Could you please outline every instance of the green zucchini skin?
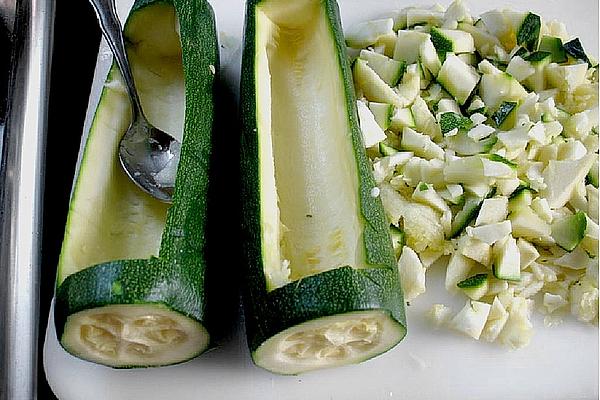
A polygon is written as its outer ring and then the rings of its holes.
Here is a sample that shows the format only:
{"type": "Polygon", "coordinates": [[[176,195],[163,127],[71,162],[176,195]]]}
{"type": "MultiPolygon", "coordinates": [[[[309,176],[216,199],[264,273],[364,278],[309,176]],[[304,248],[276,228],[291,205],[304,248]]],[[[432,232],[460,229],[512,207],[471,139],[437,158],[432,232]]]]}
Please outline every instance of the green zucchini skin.
{"type": "MultiPolygon", "coordinates": [[[[205,318],[205,299],[203,287],[198,284],[198,274],[188,265],[178,264],[157,258],[152,258],[147,260],[123,260],[105,263],[85,269],[66,278],[57,290],[54,309],[54,316],[58,339],[63,336],[65,325],[69,316],[80,311],[116,304],[153,304],[166,307],[202,323],[205,318]]],[[[120,366],[121,369],[135,366],[120,366]]]]}
{"type": "Polygon", "coordinates": [[[259,129],[257,122],[256,68],[255,64],[256,46],[256,9],[262,0],[251,0],[247,2],[243,48],[240,98],[240,107],[242,126],[241,148],[242,206],[243,253],[247,266],[243,284],[245,321],[249,347],[252,354],[266,340],[285,329],[317,318],[355,311],[385,309],[397,323],[406,327],[403,297],[387,223],[380,199],[370,195],[372,188],[376,186],[365,151],[358,122],[351,71],[346,59],[345,46],[337,3],[333,0],[323,0],[320,5],[325,8],[330,31],[334,39],[336,56],[340,67],[340,78],[343,82],[347,116],[351,128],[349,134],[353,146],[359,180],[359,205],[364,228],[363,232],[366,260],[371,267],[363,269],[356,269],[346,266],[303,278],[271,291],[267,290],[262,258],[262,247],[260,217],[261,209],[259,163],[259,129]]]}
{"type": "MultiPolygon", "coordinates": [[[[186,105],[185,110],[184,135],[178,167],[173,202],[167,212],[166,225],[163,231],[158,258],[117,260],[90,266],[63,279],[58,279],[55,297],[54,318],[58,339],[63,337],[65,325],[69,316],[81,311],[108,305],[139,304],[168,308],[194,320],[200,325],[205,325],[206,304],[205,285],[206,255],[206,214],[209,186],[209,172],[214,121],[214,92],[217,80],[215,74],[219,67],[219,54],[213,10],[206,0],[137,0],[130,11],[130,16],[147,7],[163,4],[174,6],[180,25],[186,105]]],[[[98,106],[102,106],[103,93],[98,106]]],[[[74,354],[84,359],[86,355],[74,354]]],[[[110,74],[115,72],[114,64],[110,74]]],[[[130,367],[121,365],[117,368],[130,367]]]]}

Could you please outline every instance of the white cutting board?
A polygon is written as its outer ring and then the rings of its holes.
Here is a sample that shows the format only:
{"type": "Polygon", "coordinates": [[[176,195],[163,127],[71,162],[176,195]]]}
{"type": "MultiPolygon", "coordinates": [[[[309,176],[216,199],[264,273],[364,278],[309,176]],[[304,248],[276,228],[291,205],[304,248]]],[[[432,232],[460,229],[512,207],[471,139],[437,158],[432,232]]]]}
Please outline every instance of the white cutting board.
{"type": "MultiPolygon", "coordinates": [[[[408,334],[405,340],[388,353],[359,365],[315,372],[295,377],[276,376],[252,365],[241,324],[227,343],[190,362],[172,367],[138,370],[115,370],[80,360],[64,352],[57,342],[51,311],[44,349],[44,365],[47,378],[56,395],[62,400],[164,400],[208,399],[301,400],[458,399],[496,400],[598,399],[598,327],[579,323],[569,317],[561,326],[545,329],[539,315],[534,319],[535,333],[529,347],[516,351],[510,351],[498,345],[475,341],[446,330],[433,330],[423,315],[433,303],[443,302],[458,311],[464,300],[448,296],[443,287],[443,272],[438,268],[428,272],[428,291],[407,308],[408,334]]],[[[467,2],[475,16],[489,9],[507,6],[517,9],[534,11],[546,19],[558,19],[566,24],[569,32],[580,37],[589,54],[598,55],[598,0],[541,0],[517,1],[472,0],[467,2]]],[[[240,47],[243,25],[244,2],[240,0],[212,0],[222,47],[222,66],[232,88],[237,88],[239,80],[240,47]]],[[[384,15],[388,11],[420,3],[416,1],[370,0],[339,0],[343,23],[346,27],[355,22],[384,15]]],[[[85,127],[87,131],[110,61],[109,52],[104,44],[100,53],[85,127]]],[[[124,16],[132,0],[123,0],[119,5],[120,15],[124,16]]]]}

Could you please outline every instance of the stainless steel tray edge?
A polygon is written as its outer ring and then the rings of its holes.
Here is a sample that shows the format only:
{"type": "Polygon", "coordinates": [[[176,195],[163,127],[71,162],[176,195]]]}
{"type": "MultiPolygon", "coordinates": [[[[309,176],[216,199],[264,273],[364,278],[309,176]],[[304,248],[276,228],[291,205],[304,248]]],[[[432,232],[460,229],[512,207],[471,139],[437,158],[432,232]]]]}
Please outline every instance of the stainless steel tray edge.
{"type": "Polygon", "coordinates": [[[37,368],[39,292],[41,254],[42,210],[47,116],[54,9],[54,0],[16,0],[15,38],[9,91],[8,112],[0,174],[0,395],[0,399],[21,400],[37,398],[37,368]]]}

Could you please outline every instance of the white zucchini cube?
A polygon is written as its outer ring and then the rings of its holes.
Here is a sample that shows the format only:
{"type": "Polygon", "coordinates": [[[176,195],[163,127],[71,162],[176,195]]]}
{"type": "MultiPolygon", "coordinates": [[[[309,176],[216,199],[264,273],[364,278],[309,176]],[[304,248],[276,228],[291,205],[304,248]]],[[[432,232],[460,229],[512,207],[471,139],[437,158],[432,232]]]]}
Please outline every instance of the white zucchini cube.
{"type": "Polygon", "coordinates": [[[398,262],[398,267],[405,301],[410,301],[426,291],[425,283],[425,269],[416,253],[409,246],[404,246],[398,262]]]}
{"type": "Polygon", "coordinates": [[[360,126],[363,136],[364,144],[366,148],[371,147],[386,139],[385,133],[377,123],[374,116],[366,104],[361,101],[357,101],[357,108],[360,126]]]}
{"type": "Polygon", "coordinates": [[[478,340],[485,326],[491,307],[489,304],[477,301],[468,300],[462,310],[451,320],[450,325],[452,328],[469,336],[477,340],[478,340]]]}
{"type": "Polygon", "coordinates": [[[490,224],[500,222],[505,220],[508,214],[508,199],[505,195],[487,199],[486,198],[483,202],[475,223],[475,226],[490,224]]]}
{"type": "Polygon", "coordinates": [[[468,226],[466,229],[467,235],[488,244],[488,245],[492,245],[508,236],[512,231],[511,222],[508,220],[506,220],[501,222],[473,227],[468,226]]]}
{"type": "Polygon", "coordinates": [[[504,307],[497,297],[495,297],[492,304],[486,323],[480,337],[489,342],[494,342],[504,327],[508,319],[509,314],[504,307]]]}

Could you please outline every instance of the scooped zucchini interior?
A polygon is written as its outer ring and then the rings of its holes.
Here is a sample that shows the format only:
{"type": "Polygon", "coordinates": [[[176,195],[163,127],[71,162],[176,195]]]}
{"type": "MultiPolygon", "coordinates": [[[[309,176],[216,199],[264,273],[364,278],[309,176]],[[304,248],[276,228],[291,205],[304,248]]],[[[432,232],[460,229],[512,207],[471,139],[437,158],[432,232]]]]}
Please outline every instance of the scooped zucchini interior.
{"type": "Polygon", "coordinates": [[[257,14],[257,110],[258,126],[263,127],[259,141],[261,204],[261,216],[263,248],[263,262],[268,289],[272,290],[299,279],[343,266],[364,267],[363,222],[359,213],[357,168],[352,146],[342,78],[339,63],[324,9],[318,1],[307,0],[290,2],[271,0],[258,5],[257,14]]]}
{"type": "MultiPolygon", "coordinates": [[[[167,205],[156,200],[139,189],[123,171],[118,158],[119,141],[131,122],[130,103],[120,74],[114,65],[109,74],[92,127],[81,164],[77,184],[75,188],[59,265],[58,284],[62,283],[67,276],[91,266],[110,261],[126,259],[141,259],[157,256],[166,219],[167,205]]],[[[184,84],[180,41],[176,29],[176,17],[172,5],[161,4],[142,9],[128,23],[125,32],[130,63],[145,114],[152,124],[181,140],[183,135],[184,103],[184,84]]]]}

